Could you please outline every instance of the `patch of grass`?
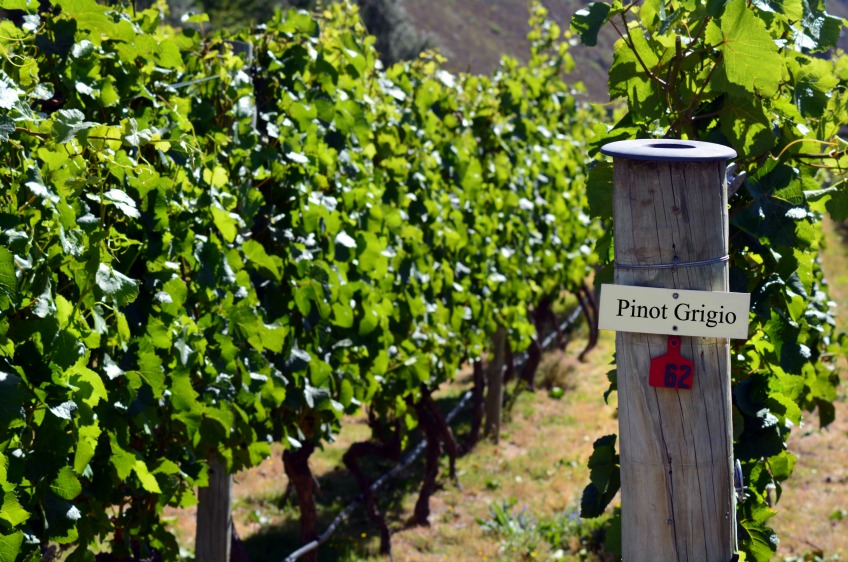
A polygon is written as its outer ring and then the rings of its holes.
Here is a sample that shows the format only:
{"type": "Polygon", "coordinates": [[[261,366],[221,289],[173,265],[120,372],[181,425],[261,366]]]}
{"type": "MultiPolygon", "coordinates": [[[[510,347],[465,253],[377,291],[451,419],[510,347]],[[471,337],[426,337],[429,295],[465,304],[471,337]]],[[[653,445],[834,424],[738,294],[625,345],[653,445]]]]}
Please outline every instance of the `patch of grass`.
{"type": "Polygon", "coordinates": [[[555,350],[544,355],[539,365],[535,379],[536,386],[549,391],[554,388],[559,388],[566,392],[573,391],[577,385],[577,378],[581,372],[586,374],[590,369],[576,359],[569,357],[564,351],[555,350]]]}
{"type": "Polygon", "coordinates": [[[838,562],[844,560],[838,553],[831,556],[826,556],[818,550],[810,553],[795,556],[795,555],[782,558],[783,562],[838,562]]]}
{"type": "Polygon", "coordinates": [[[487,533],[498,536],[501,541],[500,550],[503,560],[538,560],[543,559],[584,561],[613,560],[616,556],[604,551],[604,539],[607,525],[610,519],[608,516],[595,519],[581,519],[578,508],[572,508],[550,516],[535,517],[525,505],[519,509],[515,497],[508,500],[489,504],[489,517],[478,519],[478,523],[487,533]]]}

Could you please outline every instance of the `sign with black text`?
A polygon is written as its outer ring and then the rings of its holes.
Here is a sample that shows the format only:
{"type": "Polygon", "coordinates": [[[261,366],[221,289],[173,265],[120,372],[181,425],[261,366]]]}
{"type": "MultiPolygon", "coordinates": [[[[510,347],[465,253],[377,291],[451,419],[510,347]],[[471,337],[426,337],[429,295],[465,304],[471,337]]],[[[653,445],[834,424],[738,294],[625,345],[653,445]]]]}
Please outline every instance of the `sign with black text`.
{"type": "Polygon", "coordinates": [[[604,284],[601,288],[599,328],[606,330],[685,336],[743,339],[748,339],[750,294],[742,293],[699,291],[604,284]]]}

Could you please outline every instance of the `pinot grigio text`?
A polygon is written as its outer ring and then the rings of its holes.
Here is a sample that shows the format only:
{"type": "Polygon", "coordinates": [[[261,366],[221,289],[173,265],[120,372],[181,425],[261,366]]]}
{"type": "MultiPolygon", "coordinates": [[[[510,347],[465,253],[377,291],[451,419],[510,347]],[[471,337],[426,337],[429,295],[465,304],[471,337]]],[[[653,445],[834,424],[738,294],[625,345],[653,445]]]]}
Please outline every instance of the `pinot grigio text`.
{"type": "MultiPolygon", "coordinates": [[[[726,311],[724,306],[720,305],[718,310],[707,309],[705,304],[701,304],[699,308],[693,308],[690,303],[682,302],[673,308],[673,317],[682,322],[699,322],[704,324],[708,327],[714,327],[720,324],[735,324],[737,320],[737,314],[731,311],[726,311]]],[[[669,319],[669,305],[656,306],[638,305],[636,300],[618,299],[618,317],[627,316],[632,318],[669,319]]]]}
{"type": "Polygon", "coordinates": [[[750,294],[740,293],[699,291],[616,285],[602,285],[599,328],[610,330],[688,336],[717,337],[747,339],[750,294]]]}

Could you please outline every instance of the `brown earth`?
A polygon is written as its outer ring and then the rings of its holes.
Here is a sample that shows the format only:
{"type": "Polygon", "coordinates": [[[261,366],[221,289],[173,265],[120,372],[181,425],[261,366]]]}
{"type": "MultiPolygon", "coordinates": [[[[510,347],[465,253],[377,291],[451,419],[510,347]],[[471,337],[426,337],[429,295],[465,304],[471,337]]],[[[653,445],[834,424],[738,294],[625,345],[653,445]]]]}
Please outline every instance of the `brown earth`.
{"type": "MultiPolygon", "coordinates": [[[[526,37],[529,30],[529,2],[523,0],[405,0],[403,4],[415,26],[436,38],[442,51],[448,58],[447,67],[453,71],[489,74],[497,67],[502,54],[508,54],[526,62],[530,45],[526,37]]],[[[605,28],[599,36],[599,45],[593,49],[580,45],[578,40],[573,40],[571,52],[576,63],[571,75],[575,81],[583,82],[592,100],[603,102],[609,99],[607,92],[607,70],[611,62],[612,44],[616,38],[611,30],[605,28]]],[[[542,4],[548,9],[550,18],[559,24],[563,31],[569,30],[571,15],[587,4],[578,0],[543,0],[542,4]]]]}

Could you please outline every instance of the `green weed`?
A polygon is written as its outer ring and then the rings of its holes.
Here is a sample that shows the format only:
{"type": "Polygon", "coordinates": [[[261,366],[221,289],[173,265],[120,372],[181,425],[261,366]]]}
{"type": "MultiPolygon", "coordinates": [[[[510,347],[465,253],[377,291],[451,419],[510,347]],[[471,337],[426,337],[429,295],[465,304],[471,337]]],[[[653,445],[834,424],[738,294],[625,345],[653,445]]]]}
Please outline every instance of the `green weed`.
{"type": "Polygon", "coordinates": [[[526,506],[520,509],[516,508],[518,501],[514,498],[489,505],[489,518],[476,521],[485,531],[498,536],[502,539],[500,550],[503,560],[546,560],[601,561],[612,560],[613,556],[604,551],[604,539],[609,515],[593,519],[580,518],[578,509],[569,509],[547,517],[535,518],[526,506]]]}

